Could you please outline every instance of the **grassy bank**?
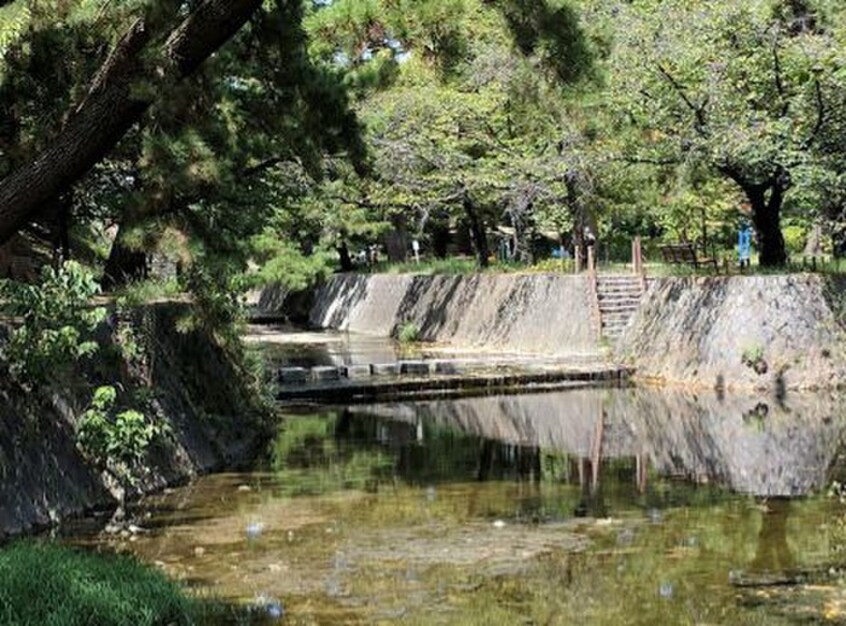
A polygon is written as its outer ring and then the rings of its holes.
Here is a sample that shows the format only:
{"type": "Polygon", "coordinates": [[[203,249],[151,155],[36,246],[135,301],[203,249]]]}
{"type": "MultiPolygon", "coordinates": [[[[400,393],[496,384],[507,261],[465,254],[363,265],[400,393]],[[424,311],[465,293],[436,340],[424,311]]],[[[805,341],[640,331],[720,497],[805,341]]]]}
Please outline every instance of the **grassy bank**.
{"type": "Polygon", "coordinates": [[[61,546],[31,542],[20,542],[0,550],[0,623],[6,626],[152,626],[229,623],[238,623],[237,616],[227,606],[187,597],[179,585],[162,574],[129,557],[91,554],[61,546]]]}

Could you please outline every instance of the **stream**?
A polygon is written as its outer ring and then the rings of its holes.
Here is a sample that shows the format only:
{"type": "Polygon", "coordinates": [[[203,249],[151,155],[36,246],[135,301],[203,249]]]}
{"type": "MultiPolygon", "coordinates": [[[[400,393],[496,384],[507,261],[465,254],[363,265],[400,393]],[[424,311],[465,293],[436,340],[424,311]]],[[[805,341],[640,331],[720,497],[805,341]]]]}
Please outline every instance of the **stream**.
{"type": "Polygon", "coordinates": [[[846,588],[841,567],[846,563],[846,508],[830,487],[846,475],[841,449],[846,423],[846,406],[837,396],[796,395],[783,399],[633,388],[568,390],[550,393],[292,410],[267,454],[248,472],[211,475],[142,502],[136,512],[143,530],[132,536],[107,536],[91,527],[65,539],[75,544],[133,553],[203,594],[246,605],[282,607],[284,624],[793,624],[846,622],[846,588]]]}

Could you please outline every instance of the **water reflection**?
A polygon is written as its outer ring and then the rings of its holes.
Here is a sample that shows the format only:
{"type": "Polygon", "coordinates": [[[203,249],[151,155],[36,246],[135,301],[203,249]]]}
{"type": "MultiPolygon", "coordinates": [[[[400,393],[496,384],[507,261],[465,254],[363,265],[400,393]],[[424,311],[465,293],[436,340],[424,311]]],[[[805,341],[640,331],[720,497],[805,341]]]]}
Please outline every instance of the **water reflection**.
{"type": "Polygon", "coordinates": [[[830,470],[846,430],[846,403],[834,396],[796,395],[781,400],[751,396],[721,396],[715,393],[696,394],[648,389],[581,390],[529,396],[498,397],[350,407],[347,415],[377,417],[387,422],[402,442],[416,435],[422,425],[447,429],[506,445],[563,453],[574,458],[579,482],[595,492],[599,487],[600,465],[604,459],[630,459],[635,469],[633,480],[639,492],[645,492],[649,465],[658,475],[683,477],[698,483],[714,483],[739,492],[765,497],[796,497],[826,487],[830,470]],[[410,427],[398,433],[398,422],[410,427]]]}
{"type": "Polygon", "coordinates": [[[401,351],[399,345],[390,338],[345,332],[308,332],[283,326],[269,325],[251,326],[246,340],[258,345],[269,361],[278,366],[304,367],[354,365],[393,362],[407,353],[401,351]]]}
{"type": "Polygon", "coordinates": [[[837,522],[845,517],[841,504],[814,493],[826,486],[844,428],[844,415],[836,398],[794,397],[781,404],[761,399],[614,389],[573,391],[540,395],[364,406],[289,417],[268,458],[252,473],[213,475],[148,502],[138,513],[149,532],[124,540],[93,535],[75,541],[127,549],[198,587],[225,598],[253,604],[268,597],[284,609],[286,623],[543,624],[778,624],[842,618],[846,591],[829,572],[839,567],[846,534],[837,522]]]}

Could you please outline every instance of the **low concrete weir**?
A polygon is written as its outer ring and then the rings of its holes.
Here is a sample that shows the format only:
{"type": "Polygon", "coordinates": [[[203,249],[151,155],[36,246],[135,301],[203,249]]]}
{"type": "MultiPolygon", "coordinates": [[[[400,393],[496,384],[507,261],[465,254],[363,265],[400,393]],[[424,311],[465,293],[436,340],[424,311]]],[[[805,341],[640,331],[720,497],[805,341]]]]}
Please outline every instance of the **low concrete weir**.
{"type": "Polygon", "coordinates": [[[609,385],[625,385],[631,373],[627,368],[611,366],[598,366],[575,368],[551,368],[512,370],[492,368],[484,371],[454,375],[401,375],[375,376],[369,379],[346,379],[287,385],[281,387],[276,396],[281,402],[347,402],[385,400],[409,397],[423,398],[450,395],[475,395],[481,393],[504,393],[518,391],[540,391],[582,386],[609,385]]]}
{"type": "Polygon", "coordinates": [[[378,275],[349,275],[335,275],[317,289],[310,315],[310,324],[318,328],[343,330],[385,336],[395,335],[404,324],[414,324],[422,341],[445,343],[494,351],[564,356],[573,355],[597,355],[601,353],[598,332],[591,320],[592,305],[586,277],[549,274],[483,274],[452,276],[378,275]]]}

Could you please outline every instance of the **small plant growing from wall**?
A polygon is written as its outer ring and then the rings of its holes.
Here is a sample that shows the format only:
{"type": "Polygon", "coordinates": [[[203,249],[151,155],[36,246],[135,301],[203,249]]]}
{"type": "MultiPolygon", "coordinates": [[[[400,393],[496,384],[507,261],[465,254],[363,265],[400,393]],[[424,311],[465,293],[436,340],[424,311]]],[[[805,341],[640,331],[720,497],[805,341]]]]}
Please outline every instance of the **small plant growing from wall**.
{"type": "Polygon", "coordinates": [[[397,334],[397,338],[399,342],[404,344],[418,342],[420,335],[420,330],[418,326],[412,322],[405,322],[400,327],[397,334]]]}
{"type": "Polygon", "coordinates": [[[148,420],[143,413],[133,410],[115,411],[114,407],[117,396],[115,388],[111,386],[103,386],[96,389],[88,408],[81,416],[77,431],[77,440],[81,448],[88,456],[112,470],[121,480],[131,482],[132,469],[142,461],[152,441],[164,432],[163,427],[148,420]]]}
{"type": "Polygon", "coordinates": [[[761,375],[765,374],[769,368],[768,364],[764,357],[764,348],[760,344],[746,348],[743,352],[741,358],[743,364],[752,369],[758,374],[761,375]]]}

